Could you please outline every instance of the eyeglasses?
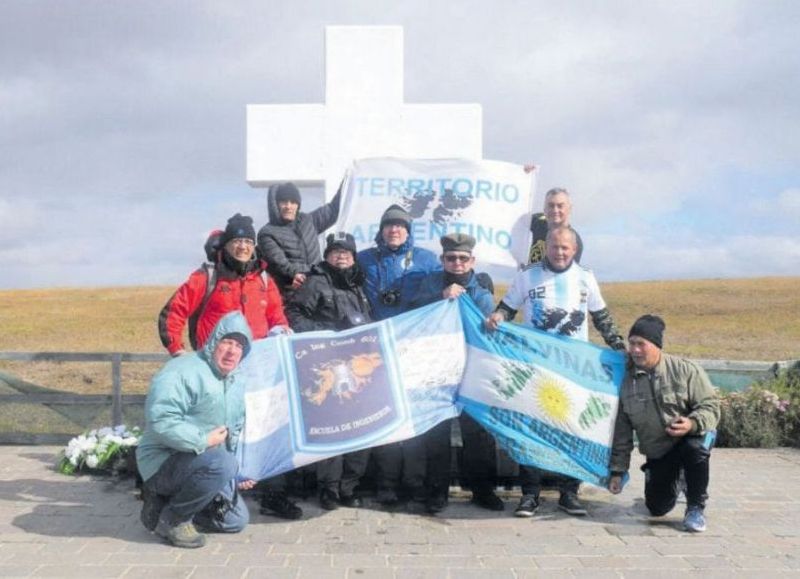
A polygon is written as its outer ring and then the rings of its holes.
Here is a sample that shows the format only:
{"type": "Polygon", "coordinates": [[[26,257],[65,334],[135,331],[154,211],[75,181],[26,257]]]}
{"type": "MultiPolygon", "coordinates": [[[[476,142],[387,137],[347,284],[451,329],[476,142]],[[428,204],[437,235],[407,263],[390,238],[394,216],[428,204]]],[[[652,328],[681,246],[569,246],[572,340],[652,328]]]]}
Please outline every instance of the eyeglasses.
{"type": "Polygon", "coordinates": [[[247,238],[235,238],[230,241],[234,245],[255,246],[255,242],[251,239],[247,238]]]}
{"type": "Polygon", "coordinates": [[[454,263],[456,262],[465,263],[469,262],[472,258],[472,256],[464,255],[445,255],[444,258],[449,263],[454,263]]]}

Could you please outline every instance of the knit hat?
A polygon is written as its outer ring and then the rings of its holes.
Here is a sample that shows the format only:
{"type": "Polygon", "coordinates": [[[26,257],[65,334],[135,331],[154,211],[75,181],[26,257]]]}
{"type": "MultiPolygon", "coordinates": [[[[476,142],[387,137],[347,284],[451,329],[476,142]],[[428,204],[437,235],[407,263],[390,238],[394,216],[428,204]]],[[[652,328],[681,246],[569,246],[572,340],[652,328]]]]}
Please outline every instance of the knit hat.
{"type": "Polygon", "coordinates": [[[405,226],[408,231],[410,232],[412,217],[407,211],[397,204],[392,204],[383,214],[380,221],[380,230],[387,224],[399,223],[405,226]]]}
{"type": "Polygon", "coordinates": [[[326,238],[326,246],[324,252],[324,257],[327,258],[328,253],[335,248],[339,248],[347,250],[351,252],[355,259],[356,253],[356,244],[353,236],[345,232],[330,233],[326,238]]]}
{"type": "Polygon", "coordinates": [[[663,345],[663,333],[665,329],[665,323],[659,316],[647,314],[637,319],[634,323],[629,332],[628,338],[634,335],[645,339],[661,349],[663,345]]]}
{"type": "Polygon", "coordinates": [[[226,228],[222,236],[221,243],[223,246],[233,239],[244,238],[249,239],[255,242],[256,238],[255,230],[253,224],[253,219],[249,216],[244,216],[238,213],[228,219],[226,228]]]}
{"type": "Polygon", "coordinates": [[[249,342],[248,338],[243,334],[239,332],[231,332],[222,336],[221,340],[227,339],[231,339],[237,342],[241,345],[243,349],[247,349],[249,342]]]}
{"type": "Polygon", "coordinates": [[[299,206],[301,203],[301,196],[299,191],[295,184],[290,182],[286,182],[278,186],[275,193],[275,198],[276,202],[287,201],[291,201],[295,203],[299,206]]]}
{"type": "Polygon", "coordinates": [[[460,233],[450,233],[440,238],[440,242],[443,248],[443,252],[454,251],[466,252],[471,254],[476,243],[476,239],[468,234],[460,233]]]}

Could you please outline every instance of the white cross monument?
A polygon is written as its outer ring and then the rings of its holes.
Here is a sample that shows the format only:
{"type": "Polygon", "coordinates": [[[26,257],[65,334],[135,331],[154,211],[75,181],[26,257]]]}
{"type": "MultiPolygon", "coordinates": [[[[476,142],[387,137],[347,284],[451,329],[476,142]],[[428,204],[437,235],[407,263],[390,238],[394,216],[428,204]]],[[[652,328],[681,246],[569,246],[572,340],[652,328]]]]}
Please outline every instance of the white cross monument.
{"type": "Polygon", "coordinates": [[[247,181],[251,186],[262,187],[276,182],[293,181],[299,186],[324,186],[326,199],[332,197],[352,159],[382,156],[422,158],[482,158],[482,110],[480,104],[405,104],[403,90],[403,28],[399,26],[328,26],[326,30],[326,103],[320,104],[247,105],[247,181]]]}

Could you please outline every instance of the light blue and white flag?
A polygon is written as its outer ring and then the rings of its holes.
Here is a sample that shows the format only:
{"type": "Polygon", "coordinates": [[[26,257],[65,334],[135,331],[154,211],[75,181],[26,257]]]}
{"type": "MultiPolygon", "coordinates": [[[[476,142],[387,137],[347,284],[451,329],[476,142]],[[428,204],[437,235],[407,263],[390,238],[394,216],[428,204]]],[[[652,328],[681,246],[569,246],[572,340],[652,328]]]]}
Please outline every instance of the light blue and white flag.
{"type": "Polygon", "coordinates": [[[516,462],[558,472],[600,486],[605,486],[609,473],[608,468],[620,386],[624,373],[624,354],[581,341],[504,322],[496,332],[487,332],[483,325],[483,316],[471,300],[461,299],[460,303],[467,347],[467,363],[458,399],[464,410],[491,432],[500,445],[516,462]]]}
{"type": "Polygon", "coordinates": [[[343,198],[336,229],[351,233],[360,247],[371,246],[378,230],[381,215],[393,203],[405,208],[413,218],[412,232],[415,246],[429,249],[439,254],[441,250],[440,237],[450,233],[468,233],[477,239],[474,253],[483,270],[491,274],[496,282],[509,283],[520,264],[527,263],[530,241],[530,214],[532,210],[535,173],[526,174],[522,166],[500,161],[457,159],[368,158],[356,160],[347,171],[343,185],[343,198]]]}
{"type": "Polygon", "coordinates": [[[259,480],[336,455],[411,438],[458,414],[455,397],[465,366],[465,345],[458,302],[444,301],[383,321],[340,332],[322,331],[258,340],[239,371],[246,385],[247,418],[239,452],[242,477],[259,480]]]}

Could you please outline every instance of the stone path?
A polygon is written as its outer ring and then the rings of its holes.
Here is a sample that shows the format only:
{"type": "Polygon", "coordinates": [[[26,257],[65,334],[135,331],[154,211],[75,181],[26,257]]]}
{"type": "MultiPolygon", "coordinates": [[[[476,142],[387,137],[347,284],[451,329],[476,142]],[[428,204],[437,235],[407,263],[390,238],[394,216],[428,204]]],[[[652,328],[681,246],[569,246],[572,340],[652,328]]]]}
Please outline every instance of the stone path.
{"type": "Polygon", "coordinates": [[[130,480],[62,476],[52,469],[57,447],[0,447],[0,577],[243,578],[413,578],[640,577],[767,577],[800,576],[800,450],[782,449],[771,451],[717,449],[713,453],[708,532],[694,536],[681,531],[683,504],[662,520],[647,517],[641,500],[642,480],[639,472],[622,495],[615,496],[591,487],[581,491],[591,515],[583,519],[569,517],[556,509],[557,492],[545,492],[543,507],[534,519],[517,519],[511,516],[518,494],[506,494],[506,513],[491,513],[471,506],[465,498],[454,498],[443,516],[433,517],[405,510],[390,513],[370,508],[324,512],[312,501],[301,502],[306,513],[302,521],[288,522],[258,514],[255,504],[251,525],[241,535],[211,536],[205,549],[183,550],[167,546],[141,526],[138,519],[140,505],[130,480]]]}

